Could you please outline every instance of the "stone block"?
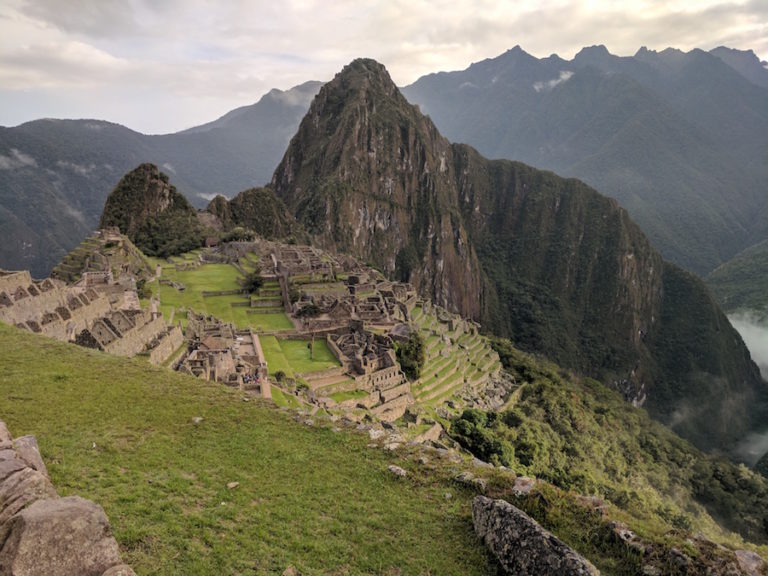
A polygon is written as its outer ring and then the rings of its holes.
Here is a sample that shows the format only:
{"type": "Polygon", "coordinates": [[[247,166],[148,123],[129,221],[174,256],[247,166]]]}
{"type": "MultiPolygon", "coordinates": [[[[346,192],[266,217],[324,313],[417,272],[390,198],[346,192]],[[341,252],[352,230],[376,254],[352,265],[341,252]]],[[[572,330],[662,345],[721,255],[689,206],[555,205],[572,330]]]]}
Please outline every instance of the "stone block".
{"type": "Polygon", "coordinates": [[[107,517],[101,507],[94,503],[76,496],[38,501],[15,515],[9,524],[6,538],[0,552],[0,573],[15,576],[30,576],[44,574],[48,576],[101,576],[109,569],[122,564],[117,543],[111,534],[107,517]]]}
{"type": "Polygon", "coordinates": [[[497,558],[507,574],[519,576],[535,576],[547,574],[556,574],[560,576],[596,576],[600,574],[592,564],[564,543],[542,527],[525,513],[503,500],[495,500],[482,496],[477,496],[473,501],[473,520],[476,533],[497,558]]]}

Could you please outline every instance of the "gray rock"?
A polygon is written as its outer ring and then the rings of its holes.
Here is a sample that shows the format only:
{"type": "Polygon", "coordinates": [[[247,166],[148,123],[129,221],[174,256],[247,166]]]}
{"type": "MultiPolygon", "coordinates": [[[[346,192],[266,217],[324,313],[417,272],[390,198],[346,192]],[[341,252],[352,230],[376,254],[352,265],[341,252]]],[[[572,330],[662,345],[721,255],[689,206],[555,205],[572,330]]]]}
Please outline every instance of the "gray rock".
{"type": "Polygon", "coordinates": [[[381,438],[385,435],[385,431],[381,429],[370,429],[368,432],[371,440],[377,440],[381,438]]]}
{"type": "Polygon", "coordinates": [[[400,467],[395,465],[389,465],[387,469],[390,472],[396,476],[401,477],[406,477],[407,475],[407,471],[400,467]]]}
{"type": "Polygon", "coordinates": [[[471,483],[472,487],[478,491],[484,493],[487,488],[487,480],[483,478],[474,478],[471,483]]]}
{"type": "MultiPolygon", "coordinates": [[[[2,542],[8,529],[8,522],[15,514],[27,506],[38,500],[57,498],[57,493],[47,477],[28,466],[21,459],[14,459],[0,462],[0,542],[2,542]]],[[[4,573],[0,569],[0,574],[4,573]]]]}
{"type": "Polygon", "coordinates": [[[239,486],[239,482],[235,481],[225,484],[228,490],[232,490],[238,487],[239,486]]]}
{"type": "Polygon", "coordinates": [[[113,567],[104,572],[101,576],[136,576],[135,572],[133,571],[131,567],[125,564],[121,564],[113,567]]]}
{"type": "Polygon", "coordinates": [[[101,507],[92,502],[76,496],[38,501],[14,516],[10,523],[7,536],[0,552],[0,574],[29,575],[44,574],[48,576],[101,576],[108,569],[122,564],[117,543],[111,534],[107,518],[101,507]]]}
{"type": "Polygon", "coordinates": [[[536,484],[536,480],[532,478],[524,476],[520,476],[515,479],[512,491],[515,496],[523,496],[528,494],[532,491],[536,484]]]}
{"type": "Polygon", "coordinates": [[[466,486],[471,486],[474,479],[474,475],[471,472],[465,471],[460,473],[453,477],[454,482],[466,486]]]}
{"type": "Polygon", "coordinates": [[[397,442],[392,442],[385,445],[385,449],[389,451],[393,451],[398,449],[399,447],[400,449],[401,444],[397,442]]]}
{"type": "Polygon", "coordinates": [[[763,570],[765,563],[757,553],[751,551],[739,550],[735,552],[735,553],[740,569],[745,572],[749,576],[759,576],[763,574],[763,570]]]}
{"type": "Polygon", "coordinates": [[[283,571],[282,576],[299,576],[299,573],[297,569],[292,565],[290,565],[283,571]]]}
{"type": "Polygon", "coordinates": [[[203,422],[204,418],[199,416],[196,416],[192,418],[192,422],[195,424],[199,424],[203,422]]]}
{"type": "Polygon", "coordinates": [[[0,449],[0,461],[3,461],[16,459],[17,456],[15,451],[11,448],[4,449],[0,449]]]}
{"type": "Polygon", "coordinates": [[[0,421],[0,442],[11,442],[12,438],[5,423],[2,421],[0,421]]]}
{"type": "Polygon", "coordinates": [[[513,574],[517,576],[535,576],[551,574],[561,576],[595,576],[600,574],[593,565],[519,509],[502,500],[495,500],[482,496],[477,496],[473,501],[473,518],[475,530],[478,535],[497,558],[507,574],[513,574]]]}
{"type": "Polygon", "coordinates": [[[45,476],[49,477],[46,467],[40,453],[36,438],[30,435],[17,438],[13,441],[13,445],[20,459],[27,463],[30,467],[36,470],[45,476]]]}

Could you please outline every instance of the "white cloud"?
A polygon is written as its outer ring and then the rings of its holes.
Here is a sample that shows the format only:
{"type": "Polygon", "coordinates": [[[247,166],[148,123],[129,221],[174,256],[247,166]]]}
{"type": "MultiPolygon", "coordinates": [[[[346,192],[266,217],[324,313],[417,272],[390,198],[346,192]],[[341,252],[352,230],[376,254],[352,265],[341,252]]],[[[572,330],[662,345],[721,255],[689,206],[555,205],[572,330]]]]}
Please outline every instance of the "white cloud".
{"type": "Polygon", "coordinates": [[[517,44],[540,58],[555,52],[568,59],[584,45],[604,44],[617,54],[632,54],[642,45],[659,50],[671,45],[686,50],[724,45],[751,49],[768,60],[768,3],[761,0],[710,0],[670,3],[659,0],[569,2],[564,0],[524,0],[513,3],[484,0],[339,0],[332,2],[290,0],[280,3],[264,0],[212,3],[206,0],[71,0],[64,8],[59,0],[6,0],[0,6],[0,124],[14,124],[34,118],[56,115],[102,117],[148,132],[172,131],[210,120],[235,107],[254,102],[271,88],[287,89],[310,79],[327,80],[354,57],[373,57],[385,64],[398,84],[406,85],[425,73],[466,68],[471,62],[495,56],[517,44]]]}
{"type": "Polygon", "coordinates": [[[30,166],[37,166],[36,160],[32,157],[14,148],[12,148],[7,156],[0,154],[0,170],[10,170],[30,166]]]}
{"type": "Polygon", "coordinates": [[[553,79],[545,82],[535,82],[533,85],[534,90],[537,92],[546,91],[550,91],[558,85],[567,81],[575,74],[571,71],[560,71],[558,78],[553,79]]]}
{"type": "Polygon", "coordinates": [[[729,316],[729,320],[739,333],[747,346],[754,361],[760,368],[763,377],[768,382],[768,319],[761,320],[756,314],[748,313],[740,313],[735,315],[729,316]]]}
{"type": "Polygon", "coordinates": [[[225,197],[226,199],[226,196],[222,194],[214,193],[198,193],[197,195],[201,198],[202,198],[208,201],[212,201],[215,197],[221,195],[225,197]]]}
{"type": "Polygon", "coordinates": [[[56,164],[59,168],[67,169],[77,174],[82,176],[86,176],[97,167],[93,164],[85,165],[81,165],[76,163],[65,161],[57,161],[56,164]]]}

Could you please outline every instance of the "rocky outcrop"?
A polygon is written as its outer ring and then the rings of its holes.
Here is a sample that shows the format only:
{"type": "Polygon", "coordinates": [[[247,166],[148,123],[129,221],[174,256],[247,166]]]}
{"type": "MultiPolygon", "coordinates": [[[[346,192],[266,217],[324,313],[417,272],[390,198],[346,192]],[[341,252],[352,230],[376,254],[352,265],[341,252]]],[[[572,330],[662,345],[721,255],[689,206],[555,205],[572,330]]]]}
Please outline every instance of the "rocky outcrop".
{"type": "Polygon", "coordinates": [[[4,423],[0,421],[0,574],[15,576],[135,576],[133,570],[122,562],[117,542],[112,535],[107,517],[102,508],[93,502],[76,496],[59,498],[49,478],[35,438],[31,436],[25,436],[12,440],[4,423]]]}
{"type": "Polygon", "coordinates": [[[599,572],[591,563],[545,529],[523,512],[505,501],[492,499],[482,496],[476,496],[473,502],[473,518],[475,531],[497,558],[507,574],[518,576],[538,576],[547,575],[570,576],[598,576],[599,572]]]}

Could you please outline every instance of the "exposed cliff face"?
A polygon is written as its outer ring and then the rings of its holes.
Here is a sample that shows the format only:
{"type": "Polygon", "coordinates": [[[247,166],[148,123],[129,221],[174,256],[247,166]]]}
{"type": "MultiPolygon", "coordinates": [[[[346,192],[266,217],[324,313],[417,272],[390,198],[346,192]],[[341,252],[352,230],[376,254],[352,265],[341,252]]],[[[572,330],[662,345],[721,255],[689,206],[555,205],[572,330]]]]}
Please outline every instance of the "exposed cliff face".
{"type": "Polygon", "coordinates": [[[202,232],[195,211],[183,195],[178,192],[170,183],[168,176],[158,170],[157,166],[150,164],[142,164],[124,176],[108,197],[100,221],[100,228],[116,227],[147,255],[166,256],[183,252],[198,247],[201,242],[202,232]]]}
{"type": "Polygon", "coordinates": [[[438,303],[479,320],[483,313],[483,274],[458,210],[458,195],[451,144],[440,136],[433,124],[405,100],[380,64],[370,60],[356,60],[322,88],[301,124],[273,178],[273,188],[322,247],[349,253],[380,268],[390,275],[409,280],[438,303]]]}
{"type": "Polygon", "coordinates": [[[489,302],[482,322],[494,333],[511,337],[522,347],[530,351],[544,351],[556,362],[608,379],[626,379],[637,366],[645,366],[649,354],[643,343],[644,335],[653,329],[658,313],[662,284],[662,261],[639,229],[615,201],[605,198],[578,180],[566,179],[518,163],[506,161],[488,161],[467,145],[454,145],[454,151],[459,183],[461,211],[488,278],[489,302]]]}
{"type": "Polygon", "coordinates": [[[481,321],[488,330],[511,339],[522,349],[543,353],[560,364],[615,385],[634,403],[648,402],[652,412],[670,424],[684,423],[679,430],[704,448],[724,445],[754,424],[767,393],[745,347],[698,279],[666,264],[622,208],[576,179],[566,179],[509,160],[488,161],[468,145],[450,144],[419,111],[404,100],[382,66],[370,60],[356,60],[319,91],[273,178],[272,186],[318,243],[325,247],[347,252],[382,268],[389,275],[413,282],[423,294],[450,308],[481,321]],[[743,410],[739,426],[724,426],[734,409],[743,410]],[[692,399],[707,405],[706,411],[685,409],[692,399]],[[718,401],[724,390],[729,394],[727,406],[718,401]]]}

